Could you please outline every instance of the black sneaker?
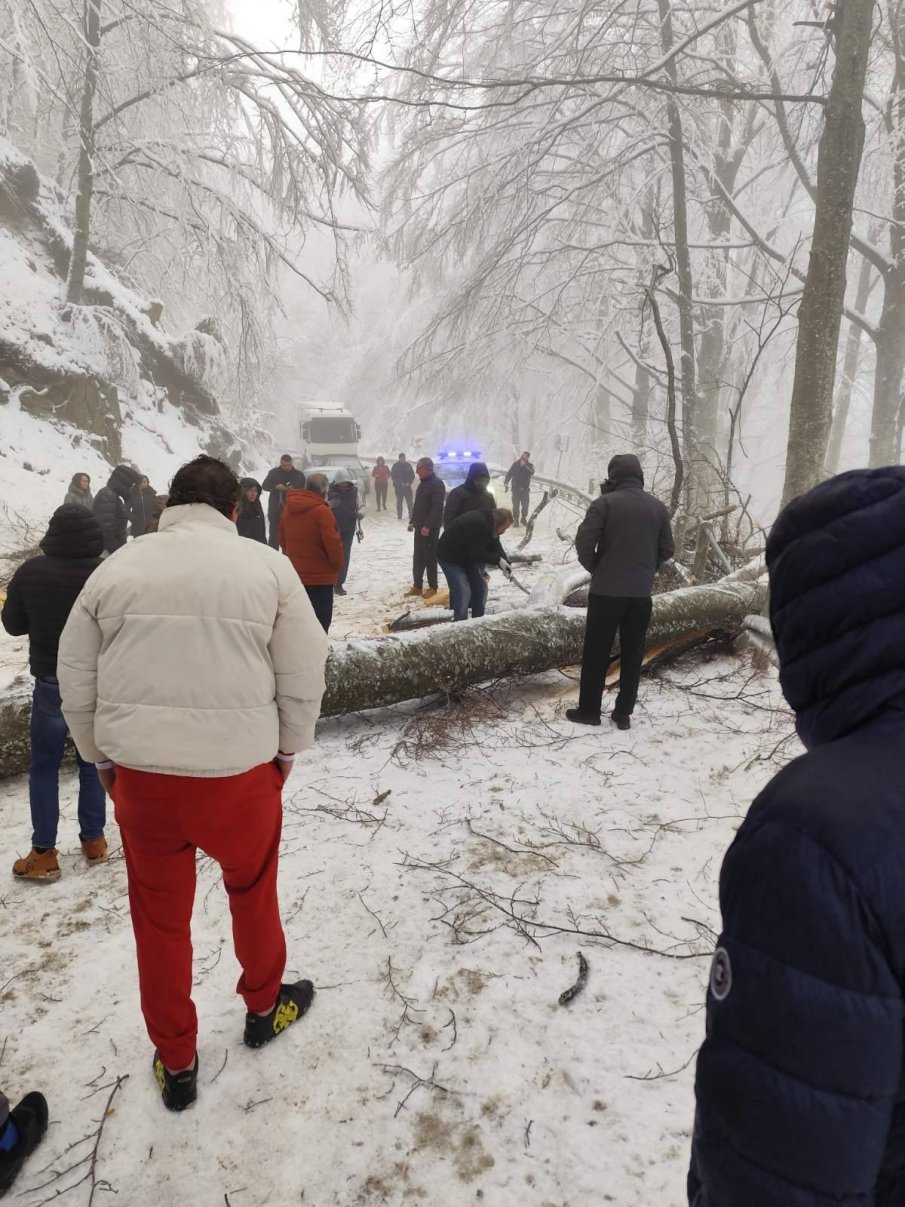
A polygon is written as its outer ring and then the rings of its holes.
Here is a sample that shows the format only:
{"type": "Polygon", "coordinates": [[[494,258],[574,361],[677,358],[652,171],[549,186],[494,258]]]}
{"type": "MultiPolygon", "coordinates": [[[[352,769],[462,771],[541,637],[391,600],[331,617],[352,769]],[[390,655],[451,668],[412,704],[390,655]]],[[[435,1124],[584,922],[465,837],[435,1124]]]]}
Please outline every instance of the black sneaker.
{"type": "Polygon", "coordinates": [[[170,1110],[176,1112],[184,1110],[195,1102],[197,1097],[197,1079],[199,1063],[197,1053],[192,1069],[177,1073],[171,1073],[164,1065],[159,1053],[155,1050],[153,1068],[164,1104],[170,1110]]]}
{"type": "Polygon", "coordinates": [[[282,984],[275,1006],[267,1015],[247,1013],[244,1034],[244,1045],[253,1048],[260,1048],[272,1040],[306,1013],[311,1005],[314,995],[314,987],[311,981],[303,980],[293,984],[282,984]]]}
{"type": "Polygon", "coordinates": [[[0,1151],[0,1197],[3,1197],[12,1185],[29,1155],[34,1151],[46,1133],[48,1124],[48,1107],[44,1096],[37,1092],[31,1092],[11,1111],[10,1118],[18,1133],[17,1139],[12,1149],[0,1151]]]}
{"type": "Polygon", "coordinates": [[[345,596],[347,593],[344,587],[338,585],[334,587],[335,595],[340,596],[345,596]]]}
{"type": "Polygon", "coordinates": [[[619,730],[627,731],[631,729],[631,721],[630,716],[618,714],[616,711],[612,711],[611,718],[619,730]]]}
{"type": "Polygon", "coordinates": [[[575,723],[593,726],[600,726],[601,722],[599,714],[594,714],[583,712],[576,707],[571,709],[567,709],[565,715],[568,720],[575,723]]]}

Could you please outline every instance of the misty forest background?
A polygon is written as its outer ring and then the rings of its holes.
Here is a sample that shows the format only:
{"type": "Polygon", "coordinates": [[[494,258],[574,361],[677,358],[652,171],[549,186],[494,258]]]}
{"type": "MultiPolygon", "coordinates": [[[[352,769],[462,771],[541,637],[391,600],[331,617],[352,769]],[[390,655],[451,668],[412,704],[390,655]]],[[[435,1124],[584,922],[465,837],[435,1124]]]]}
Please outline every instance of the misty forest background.
{"type": "Polygon", "coordinates": [[[769,523],[779,500],[844,467],[899,461],[905,415],[905,13],[902,1],[720,0],[323,0],[286,6],[284,42],[248,34],[255,16],[210,0],[0,0],[0,130],[52,185],[73,237],[65,260],[65,321],[98,326],[108,381],[124,377],[104,300],[91,293],[92,256],[152,302],[160,330],[200,332],[192,370],[247,448],[292,440],[292,405],[307,398],[343,399],[364,426],[363,452],[428,452],[460,440],[502,464],[527,447],[541,472],[587,485],[614,452],[636,447],[660,495],[688,512],[733,506],[769,523]]]}

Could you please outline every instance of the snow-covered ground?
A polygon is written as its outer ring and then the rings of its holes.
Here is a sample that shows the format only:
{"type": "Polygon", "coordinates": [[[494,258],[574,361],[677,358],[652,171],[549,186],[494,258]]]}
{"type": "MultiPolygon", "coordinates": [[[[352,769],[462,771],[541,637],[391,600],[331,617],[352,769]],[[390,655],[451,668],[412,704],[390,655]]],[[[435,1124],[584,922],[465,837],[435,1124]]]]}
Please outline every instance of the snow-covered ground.
{"type": "MultiPolygon", "coordinates": [[[[215,866],[200,860],[194,929],[201,1065],[199,1102],[183,1116],[169,1115],[159,1102],[139,1007],[124,869],[116,825],[107,828],[115,858],[89,871],[79,856],[72,776],[65,778],[60,881],[46,887],[8,882],[1,890],[0,1082],[10,1094],[40,1087],[51,1102],[51,1132],[17,1187],[23,1207],[33,1207],[85,1176],[101,1119],[94,1203],[147,1207],[170,1201],[209,1207],[321,1207],[412,1203],[444,1207],[483,1202],[498,1207],[680,1206],[683,1202],[692,1108],[693,1056],[702,1037],[704,989],[715,927],[719,861],[751,799],[793,747],[774,681],[727,654],[695,655],[646,677],[633,731],[575,729],[562,716],[577,694],[575,674],[552,673],[524,683],[471,692],[461,706],[412,705],[321,723],[316,749],[300,759],[287,789],[280,890],[293,974],[310,975],[319,989],[311,1015],[267,1050],[245,1050],[227,905],[215,866]],[[579,950],[591,966],[587,987],[565,1008],[557,998],[577,978],[579,950]]],[[[337,601],[336,636],[374,631],[403,609],[411,539],[391,512],[368,518],[365,541],[354,549],[348,599],[337,601]]],[[[26,782],[6,780],[0,802],[0,879],[29,840],[26,782]]],[[[552,554],[564,548],[552,529],[569,521],[562,511],[551,516],[535,546],[552,554]]],[[[21,662],[22,644],[2,639],[0,661],[21,662]]],[[[491,598],[520,598],[494,574],[491,598]]],[[[65,1202],[88,1203],[88,1183],[66,1195],[65,1202]]]]}

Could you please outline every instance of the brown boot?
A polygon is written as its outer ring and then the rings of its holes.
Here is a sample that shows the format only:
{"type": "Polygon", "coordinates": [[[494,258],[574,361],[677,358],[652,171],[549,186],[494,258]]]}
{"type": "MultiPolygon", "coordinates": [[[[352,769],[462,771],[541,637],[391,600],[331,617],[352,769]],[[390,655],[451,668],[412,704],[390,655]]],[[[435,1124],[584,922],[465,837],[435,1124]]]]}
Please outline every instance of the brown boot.
{"type": "Polygon", "coordinates": [[[438,594],[438,588],[429,587],[423,591],[423,597],[426,599],[430,599],[438,594]]]}
{"type": "Polygon", "coordinates": [[[82,851],[88,865],[93,866],[107,861],[108,857],[108,851],[106,838],[102,835],[94,839],[81,841],[82,851]]]}
{"type": "Polygon", "coordinates": [[[13,874],[18,878],[35,881],[48,881],[60,879],[61,874],[57,858],[58,853],[55,847],[39,853],[33,848],[27,856],[16,861],[13,866],[13,874]]]}
{"type": "Polygon", "coordinates": [[[408,596],[412,597],[415,596],[420,597],[424,594],[421,588],[416,586],[411,586],[403,595],[408,596]]]}

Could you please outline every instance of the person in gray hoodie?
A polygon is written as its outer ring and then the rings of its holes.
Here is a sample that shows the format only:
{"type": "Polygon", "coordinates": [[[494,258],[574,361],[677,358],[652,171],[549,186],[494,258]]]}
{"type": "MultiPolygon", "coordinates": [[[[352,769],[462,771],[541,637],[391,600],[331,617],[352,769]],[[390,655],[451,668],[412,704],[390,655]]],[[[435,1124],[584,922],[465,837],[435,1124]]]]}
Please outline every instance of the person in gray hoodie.
{"type": "Polygon", "coordinates": [[[620,688],[611,718],[621,730],[631,729],[630,718],[636,702],[646,638],[652,610],[651,592],[658,567],[674,555],[674,544],[667,507],[645,490],[641,462],[633,453],[612,457],[600,497],[591,504],[576,534],[576,550],[580,563],[591,575],[578,707],[565,712],[571,722],[600,726],[603,689],[616,632],[620,637],[620,688]]]}

